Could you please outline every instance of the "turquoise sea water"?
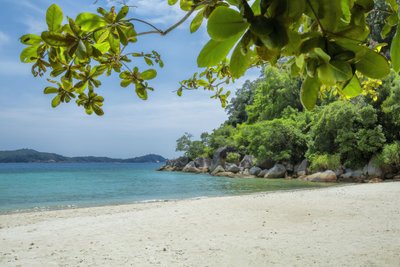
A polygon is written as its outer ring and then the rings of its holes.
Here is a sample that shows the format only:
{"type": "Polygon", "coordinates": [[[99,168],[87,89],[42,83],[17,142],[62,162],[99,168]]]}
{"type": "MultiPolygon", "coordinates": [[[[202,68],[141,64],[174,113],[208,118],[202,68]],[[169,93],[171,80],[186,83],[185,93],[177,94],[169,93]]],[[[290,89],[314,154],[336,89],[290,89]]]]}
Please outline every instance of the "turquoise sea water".
{"type": "Polygon", "coordinates": [[[162,164],[127,164],[105,163],[38,163],[22,164],[0,164],[0,212],[7,212],[56,209],[132,203],[144,201],[181,199],[190,198],[242,194],[265,191],[310,187],[316,187],[327,186],[322,184],[308,183],[293,180],[235,179],[196,174],[189,174],[177,172],[161,172],[155,171],[162,164]]]}

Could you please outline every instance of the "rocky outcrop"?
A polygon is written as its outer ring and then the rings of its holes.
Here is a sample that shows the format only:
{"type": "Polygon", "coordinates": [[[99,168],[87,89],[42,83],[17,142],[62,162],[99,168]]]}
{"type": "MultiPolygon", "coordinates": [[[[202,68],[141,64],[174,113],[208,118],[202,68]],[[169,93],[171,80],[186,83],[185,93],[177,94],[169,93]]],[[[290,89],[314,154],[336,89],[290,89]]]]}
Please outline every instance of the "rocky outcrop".
{"type": "Polygon", "coordinates": [[[328,170],[323,172],[319,172],[300,178],[305,181],[318,182],[335,182],[337,181],[337,177],[335,173],[336,172],[330,171],[332,170],[328,170]]]}
{"type": "Polygon", "coordinates": [[[257,168],[258,167],[264,170],[264,169],[268,169],[272,168],[275,164],[275,161],[271,160],[265,160],[260,162],[257,164],[257,168]]]}
{"type": "Polygon", "coordinates": [[[221,166],[223,168],[225,168],[226,158],[228,153],[230,152],[234,152],[235,150],[234,148],[230,147],[224,147],[220,148],[214,153],[211,166],[210,167],[210,172],[212,172],[219,166],[221,166]]]}
{"type": "Polygon", "coordinates": [[[245,155],[243,159],[241,161],[239,165],[239,167],[245,169],[249,169],[253,167],[254,157],[250,155],[245,155]]]}
{"type": "Polygon", "coordinates": [[[301,176],[305,176],[307,173],[307,169],[309,165],[309,162],[305,159],[300,163],[295,165],[294,168],[294,174],[300,177],[301,176]]]}
{"type": "Polygon", "coordinates": [[[184,172],[197,173],[201,173],[202,171],[196,167],[195,162],[193,161],[189,162],[182,170],[184,172]]]}
{"type": "Polygon", "coordinates": [[[286,171],[287,171],[284,165],[280,164],[275,164],[274,167],[267,171],[265,175],[264,174],[264,178],[285,178],[286,171]]]}
{"type": "Polygon", "coordinates": [[[251,175],[258,176],[258,175],[262,170],[261,168],[257,167],[253,167],[249,169],[249,172],[251,175]]]}
{"type": "Polygon", "coordinates": [[[268,169],[263,169],[265,170],[261,170],[257,176],[257,177],[261,178],[265,178],[264,177],[268,171],[268,169]]]}
{"type": "Polygon", "coordinates": [[[381,168],[376,164],[374,159],[371,159],[368,164],[364,167],[363,172],[364,175],[369,178],[383,178],[384,176],[384,174],[381,168]]]}
{"type": "Polygon", "coordinates": [[[221,172],[225,172],[225,169],[221,166],[217,166],[211,173],[211,175],[215,176],[216,175],[221,172]]]}
{"type": "Polygon", "coordinates": [[[346,169],[344,174],[343,174],[339,177],[339,181],[346,182],[364,182],[362,181],[366,178],[362,170],[356,170],[354,171],[350,169],[346,169]]]}
{"type": "Polygon", "coordinates": [[[212,164],[212,160],[209,158],[199,157],[201,158],[196,158],[194,161],[196,167],[199,168],[210,168],[211,164],[212,164]]]}
{"type": "Polygon", "coordinates": [[[237,176],[235,173],[231,172],[217,172],[219,173],[215,174],[215,176],[228,177],[232,178],[236,178],[237,176]]]}
{"type": "Polygon", "coordinates": [[[229,172],[235,173],[235,174],[240,172],[240,168],[235,164],[229,164],[229,166],[227,166],[226,170],[229,172]]]}

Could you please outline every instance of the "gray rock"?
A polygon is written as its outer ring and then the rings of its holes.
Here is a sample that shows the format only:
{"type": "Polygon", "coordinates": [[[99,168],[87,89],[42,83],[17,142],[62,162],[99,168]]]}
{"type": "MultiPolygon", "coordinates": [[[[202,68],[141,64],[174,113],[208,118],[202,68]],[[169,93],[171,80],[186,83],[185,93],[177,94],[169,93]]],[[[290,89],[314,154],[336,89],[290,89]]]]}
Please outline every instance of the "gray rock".
{"type": "Polygon", "coordinates": [[[215,175],[219,173],[220,172],[225,172],[225,169],[221,166],[217,166],[211,173],[211,175],[215,175]]]}
{"type": "Polygon", "coordinates": [[[199,157],[201,158],[196,158],[194,162],[197,168],[210,168],[212,162],[210,158],[209,158],[199,157]]]}
{"type": "Polygon", "coordinates": [[[268,171],[265,175],[264,178],[285,178],[286,170],[285,166],[284,166],[281,164],[275,164],[275,166],[269,170],[268,171]]]}
{"type": "Polygon", "coordinates": [[[210,171],[212,172],[219,166],[221,166],[223,168],[225,168],[227,153],[236,151],[235,150],[235,149],[231,147],[224,147],[220,148],[214,153],[211,166],[210,167],[210,171]]]}
{"type": "Polygon", "coordinates": [[[158,170],[165,171],[181,171],[189,162],[190,161],[188,157],[178,157],[180,158],[169,160],[168,159],[165,165],[158,170]]]}
{"type": "Polygon", "coordinates": [[[257,177],[264,178],[264,177],[268,171],[268,169],[263,169],[265,170],[261,170],[257,176],[257,177]]]}
{"type": "Polygon", "coordinates": [[[282,164],[285,168],[287,172],[293,173],[294,171],[294,165],[292,163],[288,162],[283,162],[282,164]]]}
{"type": "Polygon", "coordinates": [[[241,167],[245,169],[249,169],[253,167],[254,157],[250,155],[245,155],[241,162],[240,161],[239,167],[241,167]]]}
{"type": "Polygon", "coordinates": [[[261,168],[257,167],[251,167],[249,171],[251,175],[253,175],[258,176],[258,175],[262,170],[261,168]]]}
{"type": "Polygon", "coordinates": [[[223,177],[227,177],[234,178],[236,177],[236,174],[232,172],[218,172],[215,176],[223,177]]]}
{"type": "Polygon", "coordinates": [[[368,164],[364,167],[364,173],[367,177],[372,178],[383,178],[384,175],[382,169],[376,164],[374,159],[371,159],[368,164]]]}
{"type": "Polygon", "coordinates": [[[294,169],[294,173],[298,176],[303,176],[307,174],[307,169],[309,165],[309,162],[305,159],[300,163],[295,165],[294,169]]]}
{"type": "Polygon", "coordinates": [[[347,182],[363,182],[364,178],[365,180],[365,175],[363,174],[363,170],[358,170],[354,171],[350,169],[346,169],[344,175],[343,173],[340,177],[340,181],[347,182]]]}
{"type": "Polygon", "coordinates": [[[195,162],[193,161],[189,162],[182,170],[184,172],[197,173],[201,173],[202,171],[196,167],[195,162]]]}
{"type": "Polygon", "coordinates": [[[335,182],[337,181],[337,177],[335,173],[336,172],[330,171],[332,170],[328,170],[324,172],[319,172],[306,176],[300,179],[307,181],[316,182],[335,182]]]}
{"type": "Polygon", "coordinates": [[[240,172],[240,168],[235,164],[230,164],[229,168],[228,166],[226,170],[229,172],[236,173],[240,172]]]}
{"type": "Polygon", "coordinates": [[[271,160],[264,160],[260,162],[257,164],[257,168],[258,167],[262,169],[268,169],[272,168],[275,164],[275,161],[271,160]]]}

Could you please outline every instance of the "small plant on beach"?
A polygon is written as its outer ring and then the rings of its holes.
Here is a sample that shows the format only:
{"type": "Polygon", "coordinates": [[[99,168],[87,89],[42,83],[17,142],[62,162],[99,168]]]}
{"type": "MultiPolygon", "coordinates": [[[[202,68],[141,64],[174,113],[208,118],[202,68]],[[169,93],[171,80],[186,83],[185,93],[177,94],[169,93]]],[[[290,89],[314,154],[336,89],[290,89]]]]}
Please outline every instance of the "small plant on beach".
{"type": "Polygon", "coordinates": [[[394,142],[396,143],[388,144],[384,145],[382,153],[382,157],[384,164],[389,165],[396,166],[400,166],[400,143],[398,142],[394,142]]]}
{"type": "Polygon", "coordinates": [[[313,155],[309,157],[311,162],[310,167],[311,170],[314,171],[337,170],[341,167],[340,156],[339,154],[335,154],[331,155],[327,154],[322,154],[320,155],[313,155]]]}

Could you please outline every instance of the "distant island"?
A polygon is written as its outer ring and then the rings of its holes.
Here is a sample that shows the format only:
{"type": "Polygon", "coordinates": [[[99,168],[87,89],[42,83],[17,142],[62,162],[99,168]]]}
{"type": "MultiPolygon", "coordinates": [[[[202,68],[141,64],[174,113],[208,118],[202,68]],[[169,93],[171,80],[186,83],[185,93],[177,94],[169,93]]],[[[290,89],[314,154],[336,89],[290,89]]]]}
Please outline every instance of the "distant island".
{"type": "Polygon", "coordinates": [[[106,157],[96,157],[92,156],[76,157],[68,157],[53,153],[39,152],[35,150],[31,149],[18,149],[20,150],[6,151],[0,151],[0,163],[66,163],[158,163],[167,161],[165,158],[159,155],[154,154],[150,154],[138,157],[131,158],[125,159],[117,159],[106,157]]]}

